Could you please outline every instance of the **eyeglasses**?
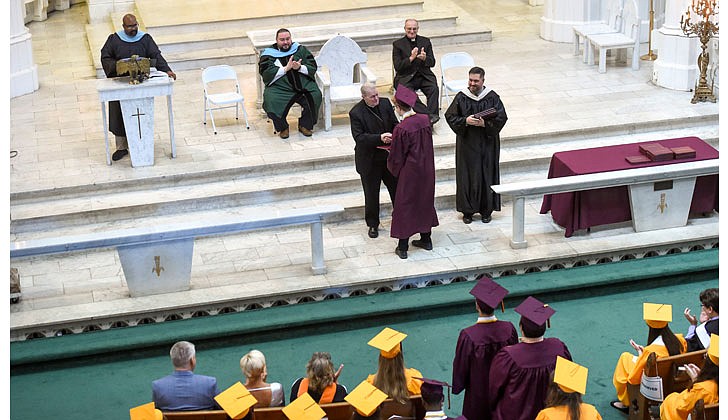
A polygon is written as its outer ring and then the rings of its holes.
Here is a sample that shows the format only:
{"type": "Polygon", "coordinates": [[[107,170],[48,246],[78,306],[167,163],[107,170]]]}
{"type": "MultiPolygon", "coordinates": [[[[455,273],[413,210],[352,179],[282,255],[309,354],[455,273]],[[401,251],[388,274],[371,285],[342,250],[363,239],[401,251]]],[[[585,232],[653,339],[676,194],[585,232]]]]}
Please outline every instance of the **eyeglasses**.
{"type": "Polygon", "coordinates": [[[123,25],[123,27],[128,28],[132,28],[140,26],[136,23],[132,25],[123,25]]]}

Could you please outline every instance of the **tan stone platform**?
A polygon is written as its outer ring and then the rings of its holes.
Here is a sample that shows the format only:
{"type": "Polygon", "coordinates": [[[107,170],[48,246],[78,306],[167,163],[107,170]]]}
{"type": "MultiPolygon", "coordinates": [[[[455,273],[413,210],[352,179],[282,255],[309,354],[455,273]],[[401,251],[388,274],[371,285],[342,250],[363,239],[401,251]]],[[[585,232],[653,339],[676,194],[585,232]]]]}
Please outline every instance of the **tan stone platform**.
{"type": "MultiPolygon", "coordinates": [[[[114,250],[12,261],[20,269],[23,300],[10,308],[12,331],[40,329],[51,335],[61,325],[81,325],[88,321],[109,328],[114,317],[139,318],[151,313],[162,319],[171,314],[191,314],[194,307],[217,311],[222,304],[238,309],[255,301],[270,304],[280,298],[323,297],[327,292],[346,294],[357,288],[373,292],[376,287],[414,278],[547,267],[557,261],[594,261],[605,256],[644,255],[648,249],[668,250],[718,242],[718,214],[691,220],[686,227],[660,232],[634,233],[629,225],[602,227],[567,238],[548,216],[538,214],[539,198],[527,202],[526,250],[510,250],[510,203],[488,224],[464,225],[448,200],[447,180],[438,186],[443,198],[439,211],[441,225],[433,231],[434,251],[412,250],[409,261],[401,261],[393,254],[394,240],[388,237],[389,218],[386,210],[379,239],[367,239],[364,223],[355,216],[325,226],[327,276],[309,275],[307,232],[295,229],[204,239],[196,243],[191,291],[162,296],[130,299],[114,250]]],[[[39,91],[11,100],[10,148],[20,153],[10,160],[11,215],[35,196],[48,213],[78,213],[89,219],[67,225],[54,219],[34,231],[28,224],[10,239],[52,234],[54,230],[93,229],[155,222],[132,209],[116,220],[93,219],[75,199],[84,194],[92,198],[82,206],[108,206],[161,195],[173,184],[206,191],[224,181],[254,177],[258,169],[278,170],[289,161],[292,167],[310,164],[349,179],[350,189],[326,196],[318,188],[313,200],[349,200],[353,209],[361,196],[353,167],[353,142],[345,115],[336,117],[332,131],[317,130],[311,139],[294,133],[285,142],[277,137],[255,107],[255,65],[236,65],[252,124],[250,132],[230,115],[218,114],[218,135],[201,123],[202,103],[200,70],[178,70],[174,102],[178,158],[169,159],[164,103],[158,102],[155,167],[131,168],[127,159],[106,166],[94,66],[87,48],[83,5],[76,5],[67,11],[51,13],[47,21],[29,23],[41,87],[39,91]],[[220,178],[195,185],[194,179],[210,175],[220,178]],[[65,49],[56,48],[58,38],[64,40],[65,49]],[[328,166],[327,160],[336,160],[335,169],[328,166]]],[[[549,43],[537,37],[541,9],[522,2],[453,1],[494,30],[493,42],[434,46],[436,54],[468,50],[487,71],[487,83],[502,96],[510,119],[503,133],[503,156],[508,162],[508,177],[544,176],[549,154],[556,150],[697,134],[718,146],[718,104],[690,104],[691,93],[658,88],[650,82],[652,63],[642,62],[640,71],[632,71],[627,63],[610,62],[604,75],[572,55],[572,45],[549,43]]],[[[391,51],[370,52],[370,66],[378,75],[389,75],[391,51]]],[[[435,128],[435,143],[449,152],[455,136],[443,120],[435,128]]],[[[270,188],[289,188],[302,180],[296,170],[278,177],[270,188]]],[[[438,155],[438,170],[448,173],[451,155],[438,155]]],[[[185,217],[184,208],[173,208],[159,217],[185,217]]],[[[283,206],[304,205],[306,197],[278,203],[283,206]]],[[[383,93],[389,89],[386,77],[380,86],[383,93]]]]}

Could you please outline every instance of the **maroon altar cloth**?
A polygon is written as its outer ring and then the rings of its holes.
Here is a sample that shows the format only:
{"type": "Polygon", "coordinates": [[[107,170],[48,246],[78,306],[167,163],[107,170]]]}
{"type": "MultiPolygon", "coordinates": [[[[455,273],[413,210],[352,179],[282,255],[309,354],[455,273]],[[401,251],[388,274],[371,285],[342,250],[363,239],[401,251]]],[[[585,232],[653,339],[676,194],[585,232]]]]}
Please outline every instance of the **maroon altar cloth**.
{"type": "MultiPolygon", "coordinates": [[[[561,177],[629,169],[718,158],[718,151],[698,137],[686,137],[656,141],[667,147],[690,146],[697,152],[695,158],[636,164],[631,164],[626,161],[625,157],[640,155],[639,144],[656,142],[654,141],[610,146],[561,152],[555,153],[552,157],[547,178],[561,177]]],[[[570,237],[577,230],[586,229],[592,226],[622,222],[631,220],[631,214],[628,189],[627,185],[600,189],[545,195],[540,212],[544,214],[550,210],[554,221],[566,229],[565,236],[570,237]]],[[[718,209],[718,175],[697,177],[689,214],[708,213],[718,209]]]]}

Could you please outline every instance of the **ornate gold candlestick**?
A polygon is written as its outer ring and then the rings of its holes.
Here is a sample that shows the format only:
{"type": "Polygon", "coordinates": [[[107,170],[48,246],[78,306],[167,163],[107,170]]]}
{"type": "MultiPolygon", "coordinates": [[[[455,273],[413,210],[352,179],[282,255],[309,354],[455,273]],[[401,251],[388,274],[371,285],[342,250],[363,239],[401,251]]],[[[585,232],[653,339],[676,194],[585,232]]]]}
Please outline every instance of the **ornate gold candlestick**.
{"type": "Polygon", "coordinates": [[[718,4],[718,0],[693,0],[690,6],[689,5],[685,15],[681,17],[681,28],[686,35],[697,35],[701,43],[702,51],[698,58],[697,63],[700,70],[700,77],[695,90],[691,103],[710,101],[716,103],[716,99],[712,92],[712,88],[707,86],[707,69],[709,61],[709,54],[707,50],[707,45],[713,35],[717,34],[719,30],[719,25],[712,20],[717,13],[718,4]],[[691,15],[697,15],[698,22],[691,22],[691,15]]]}
{"type": "Polygon", "coordinates": [[[652,51],[651,42],[651,38],[654,27],[654,7],[653,0],[650,0],[650,12],[649,10],[650,16],[649,28],[648,41],[648,53],[640,57],[641,60],[652,61],[657,60],[657,55],[652,51]]]}

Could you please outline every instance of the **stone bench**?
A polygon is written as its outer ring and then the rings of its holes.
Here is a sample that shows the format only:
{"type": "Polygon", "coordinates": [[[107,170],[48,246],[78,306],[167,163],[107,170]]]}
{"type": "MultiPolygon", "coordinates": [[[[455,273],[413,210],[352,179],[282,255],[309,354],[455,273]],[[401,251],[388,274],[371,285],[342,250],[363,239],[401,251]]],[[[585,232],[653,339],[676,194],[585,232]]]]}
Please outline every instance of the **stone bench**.
{"type": "MultiPolygon", "coordinates": [[[[352,39],[360,46],[364,47],[375,44],[391,43],[404,35],[402,18],[387,19],[319,25],[286,28],[291,31],[293,41],[305,46],[314,53],[319,49],[331,38],[337,35],[344,35],[352,39]]],[[[255,62],[259,61],[260,53],[266,48],[275,43],[275,34],[277,29],[258,30],[248,31],[247,36],[253,45],[257,58],[255,62]]],[[[262,103],[264,86],[260,75],[256,78],[257,96],[257,102],[260,107],[262,103]]]]}
{"type": "Polygon", "coordinates": [[[345,210],[339,204],[317,207],[285,210],[265,209],[243,214],[235,214],[227,210],[222,210],[204,219],[196,218],[180,223],[120,230],[111,230],[78,235],[56,237],[10,242],[10,258],[16,258],[102,248],[116,248],[129,289],[131,297],[189,290],[194,239],[199,237],[289,226],[310,225],[311,237],[312,270],[314,274],[324,274],[326,270],[323,254],[323,219],[341,213],[345,210]]]}
{"type": "MultiPolygon", "coordinates": [[[[620,186],[648,186],[651,190],[653,184],[661,181],[682,180],[692,180],[694,185],[695,177],[719,174],[719,159],[705,160],[598,173],[518,182],[491,186],[496,193],[513,197],[511,248],[517,249],[527,247],[527,242],[524,237],[525,213],[525,197],[534,196],[578,191],[620,186]]],[[[633,222],[635,217],[634,212],[639,205],[635,203],[635,194],[630,190],[633,213],[633,222]]],[[[689,209],[691,199],[685,200],[689,209]]],[[[689,193],[692,195],[692,186],[689,193]]]]}

